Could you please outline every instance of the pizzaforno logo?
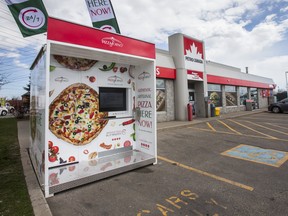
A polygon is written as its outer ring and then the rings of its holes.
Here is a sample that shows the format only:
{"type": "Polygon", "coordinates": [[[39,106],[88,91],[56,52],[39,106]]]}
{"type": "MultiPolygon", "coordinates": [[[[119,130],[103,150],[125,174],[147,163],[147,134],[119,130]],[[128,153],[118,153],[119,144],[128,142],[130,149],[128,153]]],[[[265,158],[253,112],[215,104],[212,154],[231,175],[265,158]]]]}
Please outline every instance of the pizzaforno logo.
{"type": "Polygon", "coordinates": [[[110,47],[123,47],[123,43],[119,40],[113,37],[104,37],[106,38],[102,38],[101,43],[102,41],[102,44],[108,45],[110,47]]]}
{"type": "Polygon", "coordinates": [[[19,20],[23,26],[24,26],[29,29],[39,29],[44,26],[46,18],[43,12],[37,8],[33,7],[28,7],[23,9],[22,9],[19,14],[19,20]]]}

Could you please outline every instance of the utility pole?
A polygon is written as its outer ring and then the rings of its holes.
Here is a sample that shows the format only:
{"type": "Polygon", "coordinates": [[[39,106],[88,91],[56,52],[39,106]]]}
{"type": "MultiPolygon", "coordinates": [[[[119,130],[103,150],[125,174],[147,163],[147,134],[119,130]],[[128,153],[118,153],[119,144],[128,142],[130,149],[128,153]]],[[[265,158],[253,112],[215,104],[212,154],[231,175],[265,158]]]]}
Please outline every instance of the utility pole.
{"type": "Polygon", "coordinates": [[[287,74],[288,76],[288,71],[285,72],[286,84],[286,88],[287,98],[288,96],[288,81],[287,74]]]}

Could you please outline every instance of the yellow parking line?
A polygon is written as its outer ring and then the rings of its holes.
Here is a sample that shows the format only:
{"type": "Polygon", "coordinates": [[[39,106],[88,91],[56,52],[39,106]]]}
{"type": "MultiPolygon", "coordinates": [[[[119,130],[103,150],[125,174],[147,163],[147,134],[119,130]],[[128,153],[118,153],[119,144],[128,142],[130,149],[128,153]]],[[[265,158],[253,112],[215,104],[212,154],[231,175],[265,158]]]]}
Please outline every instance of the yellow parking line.
{"type": "Polygon", "coordinates": [[[267,118],[264,116],[258,118],[254,117],[243,116],[243,117],[240,118],[242,119],[246,119],[257,120],[261,120],[265,119],[267,121],[279,121],[277,119],[273,118],[267,118]]]}
{"type": "Polygon", "coordinates": [[[272,139],[277,139],[277,138],[266,134],[258,131],[252,128],[242,124],[231,119],[228,119],[228,120],[237,124],[248,129],[260,134],[265,135],[263,136],[270,137],[272,139]]]}
{"type": "Polygon", "coordinates": [[[260,127],[267,129],[271,131],[272,131],[286,135],[288,135],[288,133],[287,133],[280,131],[267,127],[266,127],[262,125],[257,124],[253,122],[245,120],[245,121],[257,126],[260,127]]]}
{"type": "Polygon", "coordinates": [[[213,131],[216,131],[213,126],[209,123],[207,122],[208,127],[213,131]]]}
{"type": "Polygon", "coordinates": [[[218,131],[214,130],[216,131],[212,131],[208,129],[199,128],[193,127],[188,127],[188,128],[200,130],[210,132],[220,133],[232,135],[239,135],[237,134],[230,132],[218,131]]]}
{"type": "Polygon", "coordinates": [[[278,127],[283,129],[287,129],[287,127],[285,127],[277,125],[270,123],[265,123],[271,125],[275,127],[278,127]]]}
{"type": "Polygon", "coordinates": [[[190,171],[192,171],[202,175],[207,176],[214,179],[230,184],[253,192],[254,188],[237,182],[212,174],[208,173],[209,172],[202,171],[192,167],[182,164],[172,160],[168,159],[164,157],[158,156],[158,160],[159,159],[177,166],[181,167],[190,171]]]}
{"type": "Polygon", "coordinates": [[[225,126],[232,131],[240,135],[241,135],[243,134],[235,130],[222,121],[220,120],[216,120],[225,126]]]}
{"type": "MultiPolygon", "coordinates": [[[[288,142],[288,140],[286,139],[273,138],[260,136],[252,135],[241,134],[240,136],[248,137],[259,138],[263,139],[272,140],[279,141],[288,142]]],[[[193,127],[187,127],[195,130],[207,131],[205,132],[219,133],[231,135],[236,135],[238,136],[239,134],[229,132],[217,131],[212,131],[208,129],[205,129],[193,127]]]]}

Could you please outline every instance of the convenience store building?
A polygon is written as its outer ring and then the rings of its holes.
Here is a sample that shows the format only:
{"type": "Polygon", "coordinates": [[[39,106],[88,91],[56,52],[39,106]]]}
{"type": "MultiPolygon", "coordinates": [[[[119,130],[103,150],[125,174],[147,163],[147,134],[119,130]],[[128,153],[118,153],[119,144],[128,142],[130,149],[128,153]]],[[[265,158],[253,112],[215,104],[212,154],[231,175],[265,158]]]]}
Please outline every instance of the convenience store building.
{"type": "Polygon", "coordinates": [[[195,115],[199,117],[211,117],[211,106],[220,108],[220,113],[226,113],[242,111],[246,110],[245,102],[247,98],[253,101],[253,109],[262,108],[267,107],[271,98],[275,85],[272,79],[254,75],[248,73],[248,71],[242,73],[240,68],[230,66],[210,61],[205,59],[205,46],[204,42],[187,36],[179,33],[169,36],[169,51],[156,49],[156,63],[157,115],[157,121],[160,122],[177,120],[184,121],[188,120],[187,103],[193,104],[195,115]]]}

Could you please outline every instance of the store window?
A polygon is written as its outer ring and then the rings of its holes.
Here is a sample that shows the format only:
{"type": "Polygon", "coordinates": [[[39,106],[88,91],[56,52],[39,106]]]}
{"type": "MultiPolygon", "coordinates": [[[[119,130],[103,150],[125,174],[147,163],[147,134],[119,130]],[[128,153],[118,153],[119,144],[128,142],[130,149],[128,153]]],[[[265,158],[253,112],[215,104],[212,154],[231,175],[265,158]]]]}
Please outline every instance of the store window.
{"type": "Polygon", "coordinates": [[[236,86],[230,86],[226,85],[225,88],[225,92],[226,106],[237,106],[237,97],[236,86]]]}
{"type": "Polygon", "coordinates": [[[217,107],[221,107],[222,105],[222,96],[221,85],[215,84],[208,84],[208,96],[212,104],[213,104],[217,107]]]}
{"type": "Polygon", "coordinates": [[[246,98],[247,100],[248,98],[248,88],[246,87],[239,87],[240,97],[240,105],[245,105],[246,98]]]}
{"type": "Polygon", "coordinates": [[[163,79],[156,79],[156,110],[159,111],[165,111],[166,101],[166,95],[165,80],[163,79]]]}

